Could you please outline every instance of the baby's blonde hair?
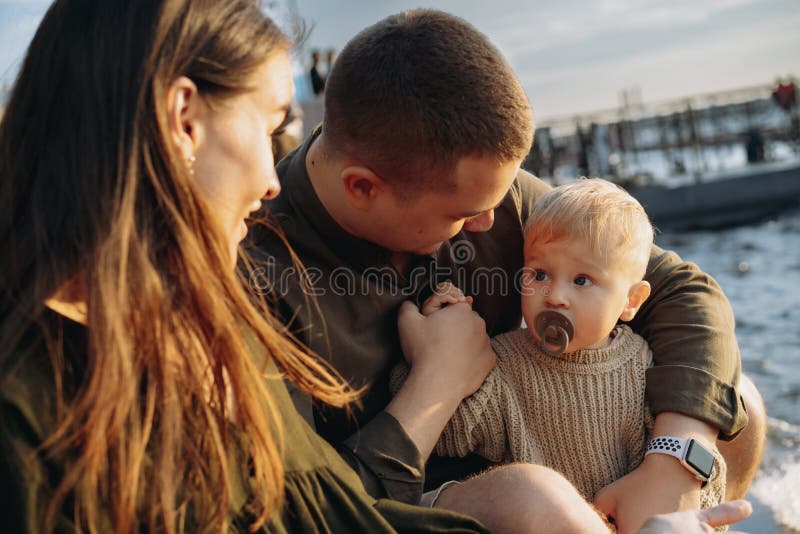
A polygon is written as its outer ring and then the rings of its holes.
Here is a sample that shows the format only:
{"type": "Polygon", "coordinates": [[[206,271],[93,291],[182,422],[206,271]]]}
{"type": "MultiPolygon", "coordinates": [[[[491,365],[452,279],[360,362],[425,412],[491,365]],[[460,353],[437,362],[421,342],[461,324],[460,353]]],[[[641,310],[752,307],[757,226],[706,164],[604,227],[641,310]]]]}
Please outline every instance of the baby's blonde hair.
{"type": "Polygon", "coordinates": [[[654,237],[653,227],[641,204],[621,187],[602,179],[594,178],[580,180],[554,188],[539,198],[534,205],[525,227],[525,246],[535,242],[548,242],[565,238],[581,240],[605,260],[620,261],[639,281],[645,273],[654,237]]]}

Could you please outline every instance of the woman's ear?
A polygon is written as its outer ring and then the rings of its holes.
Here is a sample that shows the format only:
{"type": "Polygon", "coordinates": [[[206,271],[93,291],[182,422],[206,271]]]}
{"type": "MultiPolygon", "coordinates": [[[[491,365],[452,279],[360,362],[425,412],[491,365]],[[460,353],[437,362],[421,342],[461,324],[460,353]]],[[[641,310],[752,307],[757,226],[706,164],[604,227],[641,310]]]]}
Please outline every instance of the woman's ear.
{"type": "Polygon", "coordinates": [[[367,167],[362,165],[352,165],[343,169],[340,174],[345,193],[350,204],[357,209],[365,211],[370,208],[381,193],[386,189],[386,185],[380,177],[367,167]]]}
{"type": "Polygon", "coordinates": [[[640,281],[632,286],[629,290],[627,303],[620,317],[621,320],[626,321],[632,320],[645,300],[649,297],[651,290],[650,284],[646,281],[640,281]]]}
{"type": "Polygon", "coordinates": [[[203,130],[203,121],[205,116],[206,106],[195,83],[189,78],[185,76],[180,76],[171,83],[167,92],[167,115],[169,130],[173,141],[185,160],[189,162],[193,160],[197,146],[202,142],[203,130]]]}

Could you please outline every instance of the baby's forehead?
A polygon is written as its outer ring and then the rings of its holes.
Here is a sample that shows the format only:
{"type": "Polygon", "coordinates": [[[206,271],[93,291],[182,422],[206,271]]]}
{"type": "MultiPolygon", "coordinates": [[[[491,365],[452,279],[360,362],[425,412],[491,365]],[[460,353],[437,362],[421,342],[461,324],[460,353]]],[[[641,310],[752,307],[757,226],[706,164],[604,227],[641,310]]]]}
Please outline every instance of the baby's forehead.
{"type": "Polygon", "coordinates": [[[557,246],[552,247],[547,245],[559,245],[567,243],[582,247],[582,254],[587,263],[592,263],[602,265],[610,270],[621,270],[625,267],[628,256],[625,247],[619,243],[599,243],[580,235],[559,234],[545,238],[535,236],[529,236],[525,239],[524,248],[524,255],[526,262],[536,256],[538,260],[556,259],[552,255],[557,255],[559,250],[557,246]],[[549,257],[538,257],[545,254],[549,257]]]}
{"type": "Polygon", "coordinates": [[[531,251],[538,248],[544,248],[550,245],[556,245],[567,244],[581,246],[589,253],[596,256],[605,257],[610,257],[619,246],[615,243],[599,243],[584,235],[562,232],[545,235],[538,235],[533,232],[529,232],[525,235],[524,242],[524,250],[526,254],[531,251]]]}

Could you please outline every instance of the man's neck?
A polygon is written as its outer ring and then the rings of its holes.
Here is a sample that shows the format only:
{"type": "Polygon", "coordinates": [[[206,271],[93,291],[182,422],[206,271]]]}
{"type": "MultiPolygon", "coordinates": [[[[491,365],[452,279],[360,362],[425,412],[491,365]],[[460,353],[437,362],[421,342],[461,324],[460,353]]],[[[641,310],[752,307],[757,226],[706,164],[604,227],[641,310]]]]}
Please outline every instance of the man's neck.
{"type": "MultiPolygon", "coordinates": [[[[342,191],[340,177],[341,170],[335,159],[326,154],[323,147],[324,142],[323,133],[312,142],[306,155],[305,162],[307,172],[314,191],[327,212],[341,228],[355,237],[363,239],[362,235],[346,220],[350,219],[346,215],[352,208],[347,202],[342,191]]],[[[412,254],[396,252],[392,254],[391,263],[400,274],[405,275],[412,260],[412,254]]]]}
{"type": "Polygon", "coordinates": [[[327,155],[323,149],[323,133],[312,142],[306,155],[305,162],[306,169],[313,189],[324,208],[337,224],[347,232],[356,237],[362,237],[347,222],[346,212],[349,208],[340,187],[340,169],[334,160],[327,155]]]}
{"type": "Polygon", "coordinates": [[[410,264],[413,256],[409,253],[398,252],[394,252],[391,256],[391,264],[397,271],[400,275],[404,276],[408,274],[410,264]]]}

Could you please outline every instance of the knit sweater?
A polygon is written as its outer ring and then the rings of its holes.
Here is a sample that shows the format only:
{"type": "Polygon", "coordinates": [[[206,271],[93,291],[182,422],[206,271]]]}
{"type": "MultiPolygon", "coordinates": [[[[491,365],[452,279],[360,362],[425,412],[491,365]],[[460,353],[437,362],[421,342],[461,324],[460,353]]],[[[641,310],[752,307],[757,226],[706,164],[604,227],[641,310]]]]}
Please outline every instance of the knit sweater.
{"type": "MultiPolygon", "coordinates": [[[[525,462],[547,466],[563,474],[588,500],[592,500],[597,491],[635,469],[643,461],[648,432],[653,420],[645,401],[645,371],[652,363],[652,355],[645,340],[626,326],[620,326],[609,346],[601,349],[586,349],[553,357],[542,351],[525,328],[497,336],[491,340],[498,362],[480,388],[472,395],[464,399],[445,428],[436,446],[436,453],[445,456],[462,457],[473,451],[496,463],[525,462]]],[[[711,481],[703,488],[703,508],[720,503],[724,496],[725,464],[718,454],[711,481]]],[[[401,369],[393,375],[392,390],[397,392],[406,371],[401,369]]]]}

